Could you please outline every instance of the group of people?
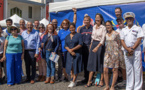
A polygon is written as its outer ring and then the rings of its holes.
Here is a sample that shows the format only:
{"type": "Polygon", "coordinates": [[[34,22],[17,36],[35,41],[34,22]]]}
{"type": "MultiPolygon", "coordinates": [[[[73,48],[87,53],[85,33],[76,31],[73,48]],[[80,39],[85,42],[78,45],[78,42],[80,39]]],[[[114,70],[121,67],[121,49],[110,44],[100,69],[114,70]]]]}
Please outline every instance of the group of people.
{"type": "Polygon", "coordinates": [[[142,69],[141,50],[140,45],[144,35],[142,28],[134,23],[135,15],[133,12],[127,12],[122,16],[122,11],[120,7],[115,8],[116,19],[111,21],[107,21],[105,22],[102,14],[98,13],[95,16],[95,25],[93,26],[90,24],[91,20],[90,16],[86,15],[84,17],[84,25],[80,26],[81,27],[76,28],[77,16],[77,9],[73,8],[74,15],[72,24],[67,18],[63,20],[60,27],[57,26],[57,20],[53,19],[51,24],[48,24],[46,28],[43,24],[39,24],[39,21],[34,21],[34,29],[32,22],[28,22],[26,26],[24,20],[20,20],[20,29],[12,25],[12,19],[7,19],[6,21],[7,25],[6,29],[2,31],[2,27],[0,27],[0,72],[0,84],[2,80],[2,62],[3,64],[5,73],[5,77],[7,80],[7,85],[10,86],[15,84],[19,84],[21,81],[21,76],[23,72],[22,67],[22,60],[26,61],[25,62],[26,72],[26,78],[25,82],[29,82],[33,85],[35,83],[36,69],[36,62],[38,62],[38,67],[39,75],[37,81],[45,81],[45,84],[49,83],[53,84],[57,81],[62,81],[62,71],[64,75],[64,81],[69,82],[68,75],[71,75],[71,81],[68,87],[72,87],[76,86],[77,77],[80,72],[84,71],[84,80],[80,81],[83,83],[86,83],[85,88],[90,87],[93,83],[93,78],[96,72],[101,74],[100,83],[99,81],[98,87],[104,86],[104,81],[106,86],[103,90],[115,90],[115,85],[118,77],[123,77],[123,81],[126,86],[126,90],[142,90],[143,78],[142,69]],[[55,69],[56,63],[50,60],[50,54],[58,54],[60,57],[58,61],[57,79],[55,76],[56,68],[55,69]],[[109,81],[109,71],[110,67],[112,69],[113,77],[111,86],[110,88],[109,81]]]}

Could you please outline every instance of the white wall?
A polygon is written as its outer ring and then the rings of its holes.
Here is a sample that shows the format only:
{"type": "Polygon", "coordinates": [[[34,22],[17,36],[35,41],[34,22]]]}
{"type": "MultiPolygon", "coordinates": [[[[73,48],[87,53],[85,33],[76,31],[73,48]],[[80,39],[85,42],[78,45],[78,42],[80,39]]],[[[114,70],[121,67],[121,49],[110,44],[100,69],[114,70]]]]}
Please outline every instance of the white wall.
{"type": "Polygon", "coordinates": [[[8,1],[8,8],[7,17],[10,17],[10,11],[12,8],[17,7],[22,10],[22,18],[26,19],[26,20],[34,22],[32,21],[36,20],[42,20],[40,19],[44,17],[41,17],[41,6],[34,5],[30,4],[17,2],[13,1],[8,1]],[[32,8],[32,19],[28,18],[28,7],[31,6],[32,8]]]}
{"type": "Polygon", "coordinates": [[[28,1],[32,1],[41,3],[41,0],[30,0],[28,1]]]}
{"type": "MultiPolygon", "coordinates": [[[[52,2],[54,0],[30,0],[28,1],[32,1],[40,3],[44,3],[44,5],[46,1],[52,2]]],[[[59,1],[63,1],[61,0],[56,0],[59,1]]],[[[62,0],[64,1],[66,0],[62,0]]]]}
{"type": "Polygon", "coordinates": [[[58,2],[65,1],[69,1],[67,0],[54,0],[54,2],[58,2]]]}

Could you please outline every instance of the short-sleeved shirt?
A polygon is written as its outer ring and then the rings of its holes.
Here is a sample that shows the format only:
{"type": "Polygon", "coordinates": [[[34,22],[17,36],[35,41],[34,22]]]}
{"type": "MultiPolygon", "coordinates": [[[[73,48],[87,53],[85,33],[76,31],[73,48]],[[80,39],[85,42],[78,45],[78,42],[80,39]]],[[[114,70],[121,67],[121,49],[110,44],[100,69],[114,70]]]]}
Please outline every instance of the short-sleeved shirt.
{"type": "Polygon", "coordinates": [[[70,34],[70,30],[69,29],[67,30],[61,29],[58,33],[59,38],[61,43],[61,48],[62,52],[68,51],[65,49],[65,40],[66,36],[70,34]]]}
{"type": "MultiPolygon", "coordinates": [[[[144,37],[142,28],[138,26],[135,25],[134,24],[130,30],[127,25],[125,28],[123,28],[120,34],[120,35],[121,40],[125,40],[124,41],[127,47],[131,47],[134,46],[134,45],[138,38],[144,37]]],[[[136,50],[140,50],[140,46],[139,45],[136,49],[136,50]]]]}
{"type": "Polygon", "coordinates": [[[69,47],[71,49],[77,46],[78,45],[83,45],[82,39],[82,35],[79,33],[75,33],[73,37],[72,38],[71,40],[70,34],[66,36],[65,41],[65,47],[69,47]]]}
{"type": "Polygon", "coordinates": [[[144,25],[143,23],[142,28],[144,35],[144,39],[145,37],[145,23],[144,25]]]}
{"type": "Polygon", "coordinates": [[[3,38],[4,36],[5,38],[9,35],[5,32],[3,30],[1,34],[3,38]]]}
{"type": "Polygon", "coordinates": [[[144,35],[143,46],[143,50],[145,53],[145,24],[143,24],[142,28],[144,35]]]}
{"type": "Polygon", "coordinates": [[[11,34],[9,37],[8,35],[6,39],[8,40],[7,50],[6,48],[6,53],[22,53],[22,43],[21,43],[23,39],[21,35],[17,35],[19,36],[16,38],[14,38],[11,34]]]}
{"type": "Polygon", "coordinates": [[[0,54],[2,54],[4,49],[4,45],[5,37],[0,37],[0,54]]]}
{"type": "Polygon", "coordinates": [[[91,44],[91,38],[93,27],[91,24],[88,28],[85,26],[81,27],[79,33],[83,34],[82,35],[83,41],[83,43],[88,46],[91,44]]]}
{"type": "Polygon", "coordinates": [[[39,34],[39,30],[33,29],[34,30],[38,32],[39,34]]]}

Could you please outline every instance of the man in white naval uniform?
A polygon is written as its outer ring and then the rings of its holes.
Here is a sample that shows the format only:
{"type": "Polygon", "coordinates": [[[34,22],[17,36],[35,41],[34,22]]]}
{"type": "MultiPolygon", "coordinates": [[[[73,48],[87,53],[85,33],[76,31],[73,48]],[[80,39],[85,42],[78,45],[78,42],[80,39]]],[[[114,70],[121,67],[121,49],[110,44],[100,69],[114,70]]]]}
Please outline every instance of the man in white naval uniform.
{"type": "Polygon", "coordinates": [[[133,24],[134,18],[135,18],[135,14],[132,12],[128,12],[123,15],[126,21],[127,21],[127,22],[128,27],[127,25],[124,29],[122,29],[120,36],[122,45],[124,48],[124,53],[126,68],[127,81],[126,90],[142,90],[143,78],[142,69],[141,52],[141,48],[140,46],[141,40],[143,37],[143,32],[142,28],[133,24]]]}

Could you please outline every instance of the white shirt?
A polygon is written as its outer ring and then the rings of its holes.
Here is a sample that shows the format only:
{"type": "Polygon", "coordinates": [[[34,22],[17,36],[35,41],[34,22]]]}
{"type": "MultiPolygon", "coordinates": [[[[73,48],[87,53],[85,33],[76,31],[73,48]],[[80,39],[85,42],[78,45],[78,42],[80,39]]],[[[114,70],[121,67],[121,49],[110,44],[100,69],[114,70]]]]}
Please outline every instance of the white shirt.
{"type": "Polygon", "coordinates": [[[126,27],[126,25],[124,25],[124,26],[121,30],[120,28],[116,29],[116,33],[117,32],[120,34],[122,30],[122,29],[126,27]]]}
{"type": "Polygon", "coordinates": [[[1,34],[3,38],[4,36],[5,38],[9,35],[4,31],[3,30],[1,34]]]}
{"type": "Polygon", "coordinates": [[[145,32],[145,24],[143,24],[142,27],[144,34],[145,32]]]}
{"type": "Polygon", "coordinates": [[[4,45],[5,37],[0,37],[0,54],[2,54],[4,49],[4,45]]]}
{"type": "Polygon", "coordinates": [[[6,32],[7,28],[6,28],[2,31],[6,32]]]}
{"type": "Polygon", "coordinates": [[[145,24],[143,24],[142,29],[144,33],[144,37],[143,44],[143,48],[145,48],[145,24]]]}
{"type": "Polygon", "coordinates": [[[8,36],[7,31],[6,33],[7,28],[3,30],[1,34],[2,36],[6,38],[8,36]]]}
{"type": "Polygon", "coordinates": [[[104,45],[105,39],[105,38],[107,31],[105,26],[101,25],[96,29],[96,25],[92,27],[94,28],[93,29],[91,37],[92,37],[92,41],[91,42],[94,40],[100,41],[101,44],[104,45]]]}
{"type": "MultiPolygon", "coordinates": [[[[122,29],[118,28],[117,30],[116,28],[116,32],[120,33],[119,34],[119,36],[123,28],[122,29]]],[[[121,50],[124,50],[124,48],[125,47],[121,46],[121,50]]]]}
{"type": "Polygon", "coordinates": [[[120,35],[120,33],[122,29],[118,28],[117,30],[116,28],[116,33],[117,31],[120,35]]]}
{"type": "MultiPolygon", "coordinates": [[[[134,25],[133,25],[130,30],[127,25],[125,28],[123,28],[120,34],[120,37],[122,41],[123,39],[127,47],[131,47],[134,46],[134,45],[137,40],[137,38],[139,38],[144,37],[142,28],[138,26],[134,25]]],[[[141,50],[140,45],[135,49],[137,50],[141,50]]]]}

